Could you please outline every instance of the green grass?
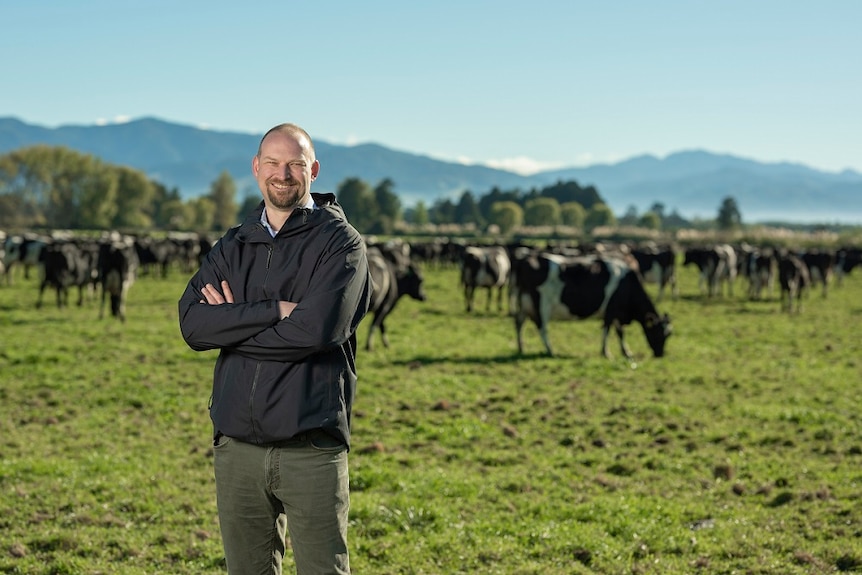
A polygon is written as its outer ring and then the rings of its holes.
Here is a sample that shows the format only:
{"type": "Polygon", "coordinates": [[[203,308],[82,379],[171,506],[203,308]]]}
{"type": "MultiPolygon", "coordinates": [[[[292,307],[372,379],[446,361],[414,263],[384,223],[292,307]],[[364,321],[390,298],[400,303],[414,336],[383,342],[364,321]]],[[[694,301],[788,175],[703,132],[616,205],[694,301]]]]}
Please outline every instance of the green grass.
{"type": "MultiPolygon", "coordinates": [[[[639,325],[627,328],[627,341],[638,359],[635,368],[623,360],[612,336],[612,361],[601,358],[599,322],[552,323],[551,338],[557,357],[546,357],[534,325],[524,326],[525,355],[517,355],[513,321],[478,298],[477,312],[466,314],[455,269],[425,270],[429,301],[402,300],[388,321],[390,349],[376,339],[374,351],[360,354],[351,469],[351,560],[354,573],[395,574],[703,573],[788,574],[862,572],[862,419],[858,385],[862,382],[862,275],[849,277],[825,299],[812,292],[799,316],[782,313],[776,295],[764,302],[746,302],[739,283],[736,297],[709,301],[699,295],[693,270],[682,270],[681,299],[658,304],[675,322],[665,359],[653,359],[639,325]]],[[[0,289],[0,573],[204,574],[224,572],[216,513],[207,407],[214,354],[190,352],[178,335],[176,303],[187,279],[175,271],[168,281],[142,277],[131,289],[127,323],[98,318],[98,302],[57,310],[52,297],[37,311],[35,279],[0,289]]],[[[358,339],[364,345],[368,323],[363,323],[358,339]]]]}

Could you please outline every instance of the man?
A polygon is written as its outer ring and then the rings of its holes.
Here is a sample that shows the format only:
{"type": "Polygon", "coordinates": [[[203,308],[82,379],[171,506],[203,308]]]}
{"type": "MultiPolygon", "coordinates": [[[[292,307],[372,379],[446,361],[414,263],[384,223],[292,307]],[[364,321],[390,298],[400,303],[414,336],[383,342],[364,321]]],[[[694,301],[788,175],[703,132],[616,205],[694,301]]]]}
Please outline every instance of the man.
{"type": "Polygon", "coordinates": [[[312,194],[310,188],[320,169],[309,133],[294,124],[281,124],[266,132],[252,161],[252,170],[264,200],[240,226],[230,229],[213,247],[179,300],[179,323],[184,340],[195,351],[220,349],[215,367],[210,413],[214,428],[214,462],[219,520],[229,574],[280,573],[287,532],[290,538],[298,574],[350,573],[346,537],[349,501],[347,455],[350,443],[350,417],[356,382],[356,328],[368,310],[371,287],[364,241],[350,224],[332,194],[312,194]]]}

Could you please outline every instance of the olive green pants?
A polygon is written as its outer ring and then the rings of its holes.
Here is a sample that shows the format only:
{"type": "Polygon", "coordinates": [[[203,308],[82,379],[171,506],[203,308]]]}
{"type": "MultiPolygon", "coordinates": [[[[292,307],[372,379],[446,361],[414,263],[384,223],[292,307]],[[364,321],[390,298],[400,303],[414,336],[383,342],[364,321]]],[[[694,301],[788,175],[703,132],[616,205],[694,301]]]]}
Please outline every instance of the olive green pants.
{"type": "Polygon", "coordinates": [[[313,431],[294,440],[274,446],[257,446],[222,436],[214,448],[214,461],[218,514],[228,571],[232,575],[281,575],[285,549],[285,535],[289,536],[298,575],[350,574],[347,544],[347,530],[349,503],[349,488],[347,450],[341,442],[322,431],[313,431]]]}

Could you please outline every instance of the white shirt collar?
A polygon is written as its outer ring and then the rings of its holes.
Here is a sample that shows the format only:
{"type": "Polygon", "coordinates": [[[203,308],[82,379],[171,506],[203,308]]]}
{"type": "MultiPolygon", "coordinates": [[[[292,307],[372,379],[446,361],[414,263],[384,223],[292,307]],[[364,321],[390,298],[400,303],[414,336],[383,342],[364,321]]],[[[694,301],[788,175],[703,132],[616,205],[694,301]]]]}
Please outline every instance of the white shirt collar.
{"type": "MultiPolygon", "coordinates": [[[[272,237],[275,237],[279,230],[275,230],[269,223],[266,214],[266,208],[264,207],[261,214],[260,221],[263,226],[267,229],[272,237]]],[[[305,205],[298,207],[312,210],[317,208],[317,206],[310,194],[309,198],[305,205]]]]}

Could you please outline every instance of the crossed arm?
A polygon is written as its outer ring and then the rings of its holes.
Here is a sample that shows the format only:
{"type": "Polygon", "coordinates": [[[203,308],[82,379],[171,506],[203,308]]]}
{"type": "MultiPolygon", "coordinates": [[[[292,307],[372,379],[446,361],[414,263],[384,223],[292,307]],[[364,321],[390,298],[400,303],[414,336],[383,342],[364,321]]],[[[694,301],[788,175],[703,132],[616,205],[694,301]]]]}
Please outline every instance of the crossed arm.
{"type": "MultiPolygon", "coordinates": [[[[200,303],[206,303],[210,305],[219,305],[225,303],[235,303],[234,297],[227,280],[221,280],[221,286],[222,292],[220,292],[210,283],[206,284],[201,290],[202,294],[205,299],[200,300],[200,303]]],[[[280,319],[288,318],[297,305],[295,302],[280,300],[278,303],[280,319]]]]}

